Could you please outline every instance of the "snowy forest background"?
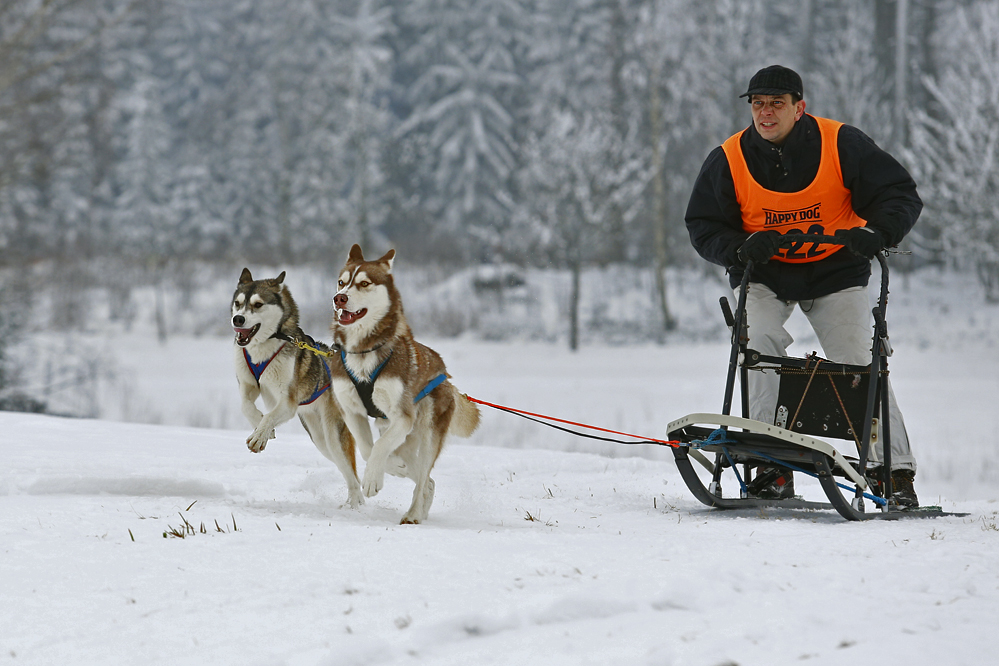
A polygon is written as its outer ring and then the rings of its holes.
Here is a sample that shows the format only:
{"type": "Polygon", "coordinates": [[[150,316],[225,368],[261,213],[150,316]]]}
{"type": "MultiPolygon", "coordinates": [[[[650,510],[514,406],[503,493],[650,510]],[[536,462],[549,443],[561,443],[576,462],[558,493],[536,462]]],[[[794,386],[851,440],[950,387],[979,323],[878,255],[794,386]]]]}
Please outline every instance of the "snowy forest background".
{"type": "Polygon", "coordinates": [[[355,241],[373,254],[395,247],[408,285],[407,311],[422,335],[568,341],[668,341],[671,335],[720,335],[719,317],[690,303],[708,281],[722,285],[720,271],[694,256],[682,220],[691,183],[709,150],[750,122],[745,102],[738,97],[757,68],[781,62],[803,74],[808,111],[856,125],[901,159],[916,177],[926,209],[893,265],[905,272],[936,265],[974,279],[985,302],[999,302],[999,4],[992,0],[413,0],[1,0],[0,5],[0,408],[40,408],[55,383],[89,387],[99,362],[74,335],[94,330],[97,319],[125,330],[148,319],[158,336],[225,334],[228,297],[242,265],[286,271],[310,330],[323,337],[330,279],[355,241]],[[585,317],[585,310],[615,288],[614,317],[585,317]],[[683,308],[695,308],[697,325],[683,333],[683,308]]]}

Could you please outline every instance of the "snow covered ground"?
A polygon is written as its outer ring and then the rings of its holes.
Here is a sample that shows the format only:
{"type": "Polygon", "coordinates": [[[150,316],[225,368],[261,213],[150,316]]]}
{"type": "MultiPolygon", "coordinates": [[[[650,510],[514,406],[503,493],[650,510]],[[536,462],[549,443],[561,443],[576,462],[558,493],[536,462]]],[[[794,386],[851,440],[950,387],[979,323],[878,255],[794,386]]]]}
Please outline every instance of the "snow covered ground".
{"type": "MultiPolygon", "coordinates": [[[[715,512],[696,502],[681,483],[667,449],[588,442],[494,410],[485,410],[482,428],[469,440],[452,440],[436,467],[437,497],[426,525],[398,526],[413,484],[390,477],[383,491],[357,511],[342,507],[346,491],[337,469],[320,456],[299,426],[286,425],[261,455],[245,449],[248,428],[239,423],[228,338],[176,338],[162,348],[147,336],[108,337],[122,367],[142,369],[111,403],[174,425],[198,412],[213,429],[0,413],[0,664],[545,664],[745,665],[782,663],[995,664],[993,627],[999,614],[999,356],[992,338],[962,338],[957,345],[939,344],[927,325],[928,345],[896,343],[891,375],[920,464],[916,487],[922,500],[968,516],[850,524],[831,512],[715,512]]],[[[480,399],[652,437],[662,437],[667,422],[691,411],[718,411],[728,356],[722,343],[584,348],[574,355],[558,345],[435,341],[460,389],[480,399]]],[[[801,478],[797,489],[807,496],[818,486],[801,478]]]]}

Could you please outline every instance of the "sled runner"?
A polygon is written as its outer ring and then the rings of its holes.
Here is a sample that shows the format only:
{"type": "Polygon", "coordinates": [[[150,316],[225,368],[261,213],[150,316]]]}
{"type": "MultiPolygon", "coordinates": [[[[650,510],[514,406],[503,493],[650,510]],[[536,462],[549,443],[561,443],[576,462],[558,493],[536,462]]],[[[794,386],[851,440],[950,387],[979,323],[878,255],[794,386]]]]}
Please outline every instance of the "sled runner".
{"type": "MultiPolygon", "coordinates": [[[[733,335],[722,414],[694,413],[667,424],[668,438],[679,443],[673,450],[676,465],[689,490],[705,505],[722,509],[778,507],[792,509],[834,509],[847,520],[890,519],[947,515],[938,506],[903,509],[888,504],[892,492],[889,418],[879,418],[883,404],[887,414],[888,394],[888,358],[892,354],[885,317],[888,289],[888,269],[883,253],[876,256],[881,266],[881,289],[874,313],[872,361],[868,366],[833,363],[814,355],[804,358],[764,356],[747,347],[746,301],[753,264],[749,263],[743,276],[736,310],[733,314],[726,297],[721,299],[722,309],[733,335]],[[783,499],[764,499],[751,493],[753,470],[774,466],[816,478],[828,501],[808,501],[796,496],[783,499]],[[775,372],[779,377],[778,407],[774,425],[749,419],[748,373],[755,371],[775,372]],[[865,473],[872,445],[882,452],[881,494],[865,473]],[[742,418],[731,415],[736,373],[740,374],[742,418]],[[845,440],[853,455],[845,455],[825,439],[845,440]],[[706,472],[696,470],[694,462],[705,468],[706,472]],[[732,495],[732,482],[738,490],[732,495]]],[[[804,234],[785,234],[781,245],[800,248],[809,243],[842,244],[842,238],[804,234]]]]}

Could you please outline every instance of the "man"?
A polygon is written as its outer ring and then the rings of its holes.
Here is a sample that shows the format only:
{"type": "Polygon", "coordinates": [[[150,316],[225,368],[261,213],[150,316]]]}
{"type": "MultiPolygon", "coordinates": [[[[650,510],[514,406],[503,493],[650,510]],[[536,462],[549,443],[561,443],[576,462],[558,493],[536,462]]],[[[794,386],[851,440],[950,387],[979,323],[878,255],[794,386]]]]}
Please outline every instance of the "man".
{"type": "MultiPolygon", "coordinates": [[[[784,356],[793,339],[783,327],[797,304],[811,324],[828,359],[836,362],[863,365],[871,363],[872,328],[867,289],[872,258],[886,247],[896,246],[911,229],[923,207],[913,179],[897,161],[857,128],[806,114],[801,76],[786,67],[775,65],[760,70],[752,78],[746,93],[752,110],[752,124],[709,154],[696,180],[684,218],[693,246],[702,257],[727,268],[733,289],[740,285],[747,262],[753,262],[747,305],[749,346],[765,355],[784,356]],[[808,242],[800,247],[780,248],[782,233],[805,233],[842,236],[846,247],[808,242]]],[[[916,468],[901,415],[891,394],[889,407],[892,448],[892,504],[906,509],[919,506],[913,485],[916,468]]],[[[752,373],[749,382],[750,418],[774,424],[779,379],[771,373],[752,373]]],[[[776,467],[760,469],[749,491],[760,497],[785,498],[794,496],[792,472],[776,467]]],[[[872,447],[871,466],[880,465],[880,451],[872,447]]],[[[868,477],[880,478],[880,470],[868,470],[868,477]]]]}

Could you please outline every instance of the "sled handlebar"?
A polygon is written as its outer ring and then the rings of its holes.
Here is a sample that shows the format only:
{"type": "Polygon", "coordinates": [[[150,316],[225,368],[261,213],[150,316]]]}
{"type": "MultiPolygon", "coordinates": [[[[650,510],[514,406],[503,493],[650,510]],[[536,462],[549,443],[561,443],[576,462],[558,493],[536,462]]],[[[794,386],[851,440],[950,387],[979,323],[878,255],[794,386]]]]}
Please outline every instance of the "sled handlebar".
{"type": "MultiPolygon", "coordinates": [[[[783,248],[789,248],[797,244],[799,248],[805,243],[824,244],[831,244],[849,248],[849,242],[844,236],[835,236],[815,234],[797,233],[782,234],[780,240],[779,246],[783,248]]],[[[887,267],[884,256],[884,252],[878,252],[875,256],[881,266],[884,273],[887,273],[887,267]]]]}
{"type": "MultiPolygon", "coordinates": [[[[806,243],[823,244],[830,244],[848,247],[848,240],[842,236],[835,236],[816,234],[796,233],[781,234],[779,245],[783,248],[790,248],[796,245],[799,249],[806,243]]],[[[874,257],[881,266],[881,287],[878,302],[881,316],[883,316],[887,303],[888,283],[888,268],[884,252],[878,252],[874,257]]],[[[746,274],[752,273],[753,262],[748,262],[746,274]]],[[[746,283],[744,279],[744,288],[746,283]]]]}
{"type": "MultiPolygon", "coordinates": [[[[845,247],[849,247],[849,242],[845,237],[819,234],[797,233],[781,234],[778,247],[800,249],[806,244],[815,244],[811,247],[821,244],[830,244],[845,247]]],[[[882,281],[879,302],[882,313],[886,305],[888,270],[884,252],[878,252],[875,256],[882,270],[881,283],[882,281]]],[[[750,261],[746,267],[746,275],[750,274],[754,267],[754,263],[750,261]]]]}
{"type": "Polygon", "coordinates": [[[781,247],[788,247],[796,243],[814,243],[831,244],[844,246],[848,243],[845,238],[841,236],[834,236],[814,234],[796,233],[790,233],[781,235],[780,244],[781,247]]]}

